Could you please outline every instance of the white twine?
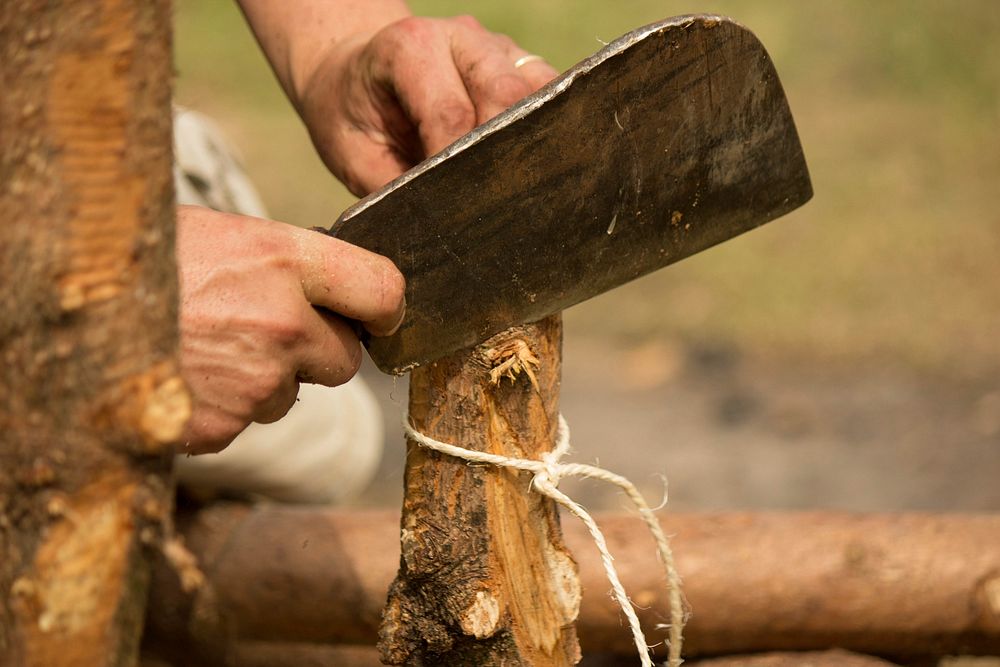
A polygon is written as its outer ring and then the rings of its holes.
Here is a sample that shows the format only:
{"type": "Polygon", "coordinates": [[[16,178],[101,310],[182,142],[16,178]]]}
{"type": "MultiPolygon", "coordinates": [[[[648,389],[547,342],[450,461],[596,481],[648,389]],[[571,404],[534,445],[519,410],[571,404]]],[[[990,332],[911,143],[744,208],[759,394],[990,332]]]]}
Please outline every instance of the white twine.
{"type": "Polygon", "coordinates": [[[436,440],[419,432],[411,425],[408,415],[403,413],[403,427],[408,437],[424,447],[467,461],[526,471],[535,473],[530,486],[536,491],[563,506],[585,524],[601,555],[604,568],[615,598],[626,617],[643,667],[654,667],[644,635],[634,608],[620,580],[605,538],[592,516],[581,506],[557,488],[559,481],[567,476],[599,479],[618,486],[634,504],[655,540],[659,558],[665,569],[669,592],[670,620],[668,639],[668,664],[672,667],[681,665],[682,628],[685,620],[680,578],[675,569],[671,547],[653,512],[634,484],[624,477],[596,466],[577,463],[561,463],[560,459],[569,452],[570,431],[565,419],[560,415],[555,449],[543,454],[541,460],[522,459],[467,449],[436,440]]]}

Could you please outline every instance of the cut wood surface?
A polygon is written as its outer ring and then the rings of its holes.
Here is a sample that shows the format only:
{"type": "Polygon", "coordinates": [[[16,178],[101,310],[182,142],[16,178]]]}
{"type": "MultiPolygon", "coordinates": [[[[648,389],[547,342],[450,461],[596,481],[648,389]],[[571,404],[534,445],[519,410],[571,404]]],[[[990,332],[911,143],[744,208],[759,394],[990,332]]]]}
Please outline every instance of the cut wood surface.
{"type": "Polygon", "coordinates": [[[149,575],[149,554],[173,510],[168,476],[173,440],[180,435],[190,408],[175,358],[177,339],[170,135],[170,14],[167,0],[5,0],[0,3],[0,343],[0,664],[37,667],[131,665],[137,656],[149,575]]]}
{"type": "MultiPolygon", "coordinates": [[[[409,441],[401,526],[400,572],[391,587],[380,631],[379,649],[386,664],[402,665],[509,666],[560,667],[577,663],[580,653],[572,623],[578,613],[580,593],[576,567],[563,544],[555,503],[531,490],[531,473],[477,465],[432,451],[409,441]]],[[[558,423],[561,341],[561,319],[556,315],[541,322],[504,331],[471,350],[462,351],[414,370],[410,380],[409,418],[416,431],[451,445],[513,457],[536,459],[553,448],[558,423]]]]}
{"type": "MultiPolygon", "coordinates": [[[[666,533],[675,535],[673,546],[693,614],[685,637],[688,656],[839,647],[869,653],[917,656],[967,653],[1000,654],[1000,516],[984,515],[813,513],[666,514],[661,522],[666,533]]],[[[375,644],[379,609],[394,574],[398,557],[398,515],[392,512],[220,506],[191,515],[185,533],[192,549],[203,559],[220,611],[230,619],[233,636],[246,640],[375,644]]],[[[626,656],[633,650],[588,536],[582,527],[568,521],[564,528],[567,545],[579,564],[584,595],[577,626],[584,654],[612,652],[626,656]]],[[[648,628],[666,618],[666,590],[646,528],[632,515],[598,515],[626,585],[648,628]]],[[[151,632],[163,643],[197,642],[214,636],[199,616],[183,615],[184,597],[168,575],[155,590],[151,632]]]]}

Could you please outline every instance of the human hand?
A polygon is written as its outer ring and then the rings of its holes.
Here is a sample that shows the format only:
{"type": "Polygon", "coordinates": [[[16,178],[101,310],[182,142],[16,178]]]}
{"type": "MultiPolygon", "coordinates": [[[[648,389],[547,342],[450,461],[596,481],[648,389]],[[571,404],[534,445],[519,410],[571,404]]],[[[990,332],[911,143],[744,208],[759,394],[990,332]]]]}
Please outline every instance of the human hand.
{"type": "Polygon", "coordinates": [[[361,33],[336,42],[304,81],[302,90],[292,95],[321,156],[333,173],[355,194],[360,196],[377,189],[426,157],[432,155],[548,82],[558,73],[540,58],[523,59],[529,54],[506,36],[488,31],[470,16],[447,19],[403,18],[373,33],[361,33]]]}
{"type": "Polygon", "coordinates": [[[251,422],[270,423],[283,417],[295,402],[299,380],[332,386],[344,383],[356,373],[363,353],[353,326],[343,318],[359,321],[373,335],[389,335],[401,324],[404,308],[404,279],[389,259],[333,238],[277,222],[215,212],[206,208],[183,206],[177,209],[177,259],[180,281],[181,369],[193,398],[193,412],[182,441],[187,454],[222,450],[251,422]]]}

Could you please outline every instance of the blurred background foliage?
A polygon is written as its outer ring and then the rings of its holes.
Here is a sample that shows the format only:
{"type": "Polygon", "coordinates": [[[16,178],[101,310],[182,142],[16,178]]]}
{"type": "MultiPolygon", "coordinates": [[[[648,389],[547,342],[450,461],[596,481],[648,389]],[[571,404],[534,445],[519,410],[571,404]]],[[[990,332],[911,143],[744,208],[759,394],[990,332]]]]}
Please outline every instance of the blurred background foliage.
{"type": "MultiPolygon", "coordinates": [[[[812,173],[816,196],[805,208],[762,229],[568,311],[568,334],[626,346],[657,338],[688,344],[708,340],[767,357],[813,363],[890,364],[953,378],[980,379],[1000,371],[1000,4],[994,0],[816,0],[806,3],[755,0],[653,1],[517,0],[472,3],[453,0],[412,1],[414,13],[442,16],[470,12],[492,30],[508,33],[529,51],[542,54],[559,69],[567,68],[629,29],[669,16],[693,12],[714,12],[733,16],[751,28],[770,51],[788,94],[812,173]]],[[[329,225],[353,199],[323,168],[296,116],[276,83],[233,2],[226,0],[177,0],[176,31],[177,101],[214,116],[239,146],[274,218],[301,225],[329,225]]]]}

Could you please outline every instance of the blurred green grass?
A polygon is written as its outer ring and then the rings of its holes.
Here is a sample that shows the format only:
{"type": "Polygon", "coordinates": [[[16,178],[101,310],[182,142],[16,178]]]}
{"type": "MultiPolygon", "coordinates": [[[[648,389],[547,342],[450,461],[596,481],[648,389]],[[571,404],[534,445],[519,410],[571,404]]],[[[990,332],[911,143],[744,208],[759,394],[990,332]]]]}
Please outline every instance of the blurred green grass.
{"type": "MultiPolygon", "coordinates": [[[[819,0],[808,3],[738,0],[691,3],[626,0],[615,3],[562,0],[467,3],[454,0],[423,0],[411,3],[415,13],[443,16],[468,12],[564,69],[627,30],[672,15],[704,11],[732,15],[755,31],[771,53],[788,94],[811,169],[816,196],[806,207],[753,233],[568,311],[569,335],[592,335],[627,344],[657,337],[731,344],[760,353],[811,361],[901,364],[946,375],[979,376],[1000,371],[1000,3],[993,0],[881,0],[819,0]]],[[[178,0],[176,30],[177,101],[214,115],[240,149],[275,218],[302,225],[329,224],[352,199],[316,159],[306,134],[274,80],[233,3],[226,0],[178,0]]]]}

